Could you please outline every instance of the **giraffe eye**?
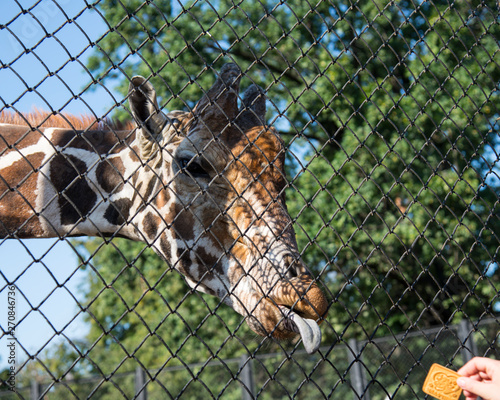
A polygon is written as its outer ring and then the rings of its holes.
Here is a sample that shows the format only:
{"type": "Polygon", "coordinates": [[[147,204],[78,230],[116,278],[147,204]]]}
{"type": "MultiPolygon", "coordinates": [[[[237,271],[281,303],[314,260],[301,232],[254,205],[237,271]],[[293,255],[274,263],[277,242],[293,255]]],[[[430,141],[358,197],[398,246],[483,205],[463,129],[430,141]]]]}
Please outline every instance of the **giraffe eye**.
{"type": "Polygon", "coordinates": [[[191,158],[182,158],[178,160],[178,162],[180,167],[183,172],[187,172],[192,176],[195,178],[209,178],[209,174],[206,171],[199,163],[195,161],[191,158]]]}

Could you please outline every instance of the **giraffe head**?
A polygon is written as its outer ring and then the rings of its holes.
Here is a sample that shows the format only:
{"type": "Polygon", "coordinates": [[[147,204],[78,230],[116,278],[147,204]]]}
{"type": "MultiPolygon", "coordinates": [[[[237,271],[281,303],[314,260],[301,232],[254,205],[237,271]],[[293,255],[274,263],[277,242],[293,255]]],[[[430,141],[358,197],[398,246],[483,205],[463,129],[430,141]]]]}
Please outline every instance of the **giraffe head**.
{"type": "Polygon", "coordinates": [[[198,290],[218,296],[246,318],[250,327],[258,334],[279,339],[290,338],[300,333],[307,351],[314,352],[322,339],[318,323],[326,315],[327,301],[300,259],[291,220],[285,202],[284,146],[276,131],[265,123],[266,100],[263,91],[253,84],[245,93],[238,108],[238,94],[241,72],[235,64],[227,64],[222,69],[213,87],[207,91],[191,112],[174,111],[166,115],[159,109],[154,88],[144,78],[136,76],[131,80],[129,98],[132,113],[137,123],[137,146],[143,162],[155,182],[145,199],[140,227],[152,247],[183,275],[191,286],[198,290]]]}

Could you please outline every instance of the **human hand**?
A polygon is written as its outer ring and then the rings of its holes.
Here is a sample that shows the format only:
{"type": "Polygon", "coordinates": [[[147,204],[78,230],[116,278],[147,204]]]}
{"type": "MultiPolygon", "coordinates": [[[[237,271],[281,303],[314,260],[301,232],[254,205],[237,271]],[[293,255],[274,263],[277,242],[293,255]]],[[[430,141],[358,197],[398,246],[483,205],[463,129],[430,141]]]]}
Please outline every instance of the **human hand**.
{"type": "Polygon", "coordinates": [[[494,360],[489,358],[475,357],[458,370],[457,373],[462,376],[457,379],[457,383],[463,390],[467,400],[476,400],[480,395],[483,400],[500,400],[500,361],[494,360]]]}

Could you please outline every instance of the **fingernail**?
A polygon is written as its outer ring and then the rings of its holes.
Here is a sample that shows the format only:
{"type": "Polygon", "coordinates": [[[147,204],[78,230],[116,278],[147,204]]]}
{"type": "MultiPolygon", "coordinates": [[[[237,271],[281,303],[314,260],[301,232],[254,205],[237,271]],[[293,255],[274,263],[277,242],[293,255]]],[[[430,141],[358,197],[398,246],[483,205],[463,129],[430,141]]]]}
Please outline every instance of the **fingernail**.
{"type": "Polygon", "coordinates": [[[467,383],[467,379],[462,377],[457,379],[457,385],[461,387],[462,388],[464,388],[465,387],[467,383]]]}

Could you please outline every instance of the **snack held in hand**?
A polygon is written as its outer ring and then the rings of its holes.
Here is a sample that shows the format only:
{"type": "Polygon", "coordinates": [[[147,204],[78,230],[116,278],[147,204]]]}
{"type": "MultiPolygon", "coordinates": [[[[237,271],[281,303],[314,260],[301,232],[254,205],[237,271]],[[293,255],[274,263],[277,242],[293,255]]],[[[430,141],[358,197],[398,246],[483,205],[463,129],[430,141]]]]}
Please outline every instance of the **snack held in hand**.
{"type": "Polygon", "coordinates": [[[423,386],[423,391],[428,394],[440,400],[458,400],[461,394],[462,390],[457,384],[457,379],[461,376],[456,372],[454,371],[435,363],[431,367],[425,380],[423,386]]]}

